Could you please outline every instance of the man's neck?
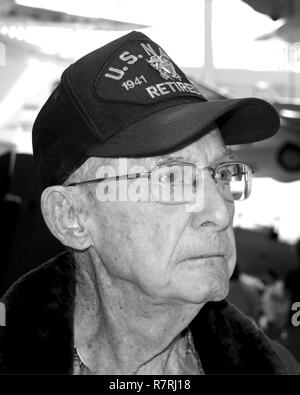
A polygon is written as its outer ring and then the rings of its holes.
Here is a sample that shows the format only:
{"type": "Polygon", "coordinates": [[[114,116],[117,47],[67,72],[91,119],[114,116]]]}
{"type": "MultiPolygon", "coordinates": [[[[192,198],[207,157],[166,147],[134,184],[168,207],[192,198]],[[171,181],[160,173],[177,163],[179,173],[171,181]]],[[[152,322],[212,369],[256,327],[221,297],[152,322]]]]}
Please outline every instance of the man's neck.
{"type": "Polygon", "coordinates": [[[77,266],[77,278],[75,316],[75,346],[83,362],[92,372],[100,374],[135,374],[139,373],[156,374],[162,373],[164,366],[168,363],[171,353],[182,344],[179,340],[183,331],[199,311],[203,305],[187,304],[177,301],[165,301],[152,298],[144,293],[135,285],[128,281],[113,278],[106,271],[100,259],[92,250],[87,256],[75,255],[77,266]]]}

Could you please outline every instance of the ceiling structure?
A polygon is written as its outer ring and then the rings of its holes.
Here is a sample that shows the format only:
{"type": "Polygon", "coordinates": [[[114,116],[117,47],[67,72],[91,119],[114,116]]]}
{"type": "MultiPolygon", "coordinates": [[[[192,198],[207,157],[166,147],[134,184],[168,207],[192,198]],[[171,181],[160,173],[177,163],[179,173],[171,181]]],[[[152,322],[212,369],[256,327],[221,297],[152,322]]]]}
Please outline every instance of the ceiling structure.
{"type": "MultiPolygon", "coordinates": [[[[9,119],[8,124],[2,127],[0,141],[2,146],[8,143],[15,144],[16,139],[25,140],[25,135],[22,139],[19,130],[31,131],[32,123],[40,106],[38,102],[23,103],[18,100],[5,100],[9,103],[13,102],[8,111],[7,106],[3,106],[4,98],[11,96],[18,84],[24,90],[23,86],[20,82],[33,73],[29,70],[32,59],[36,59],[41,65],[51,63],[56,65],[59,73],[73,61],[94,49],[95,45],[104,45],[110,36],[121,34],[117,32],[142,29],[148,26],[146,24],[134,23],[123,18],[112,19],[97,17],[91,12],[88,17],[77,13],[62,12],[55,9],[40,8],[48,3],[40,1],[40,7],[27,6],[24,0],[0,0],[0,52],[0,66],[4,66],[3,57],[5,56],[8,67],[0,67],[1,84],[0,97],[0,127],[9,119]],[[76,43],[78,45],[70,45],[70,41],[76,43]],[[27,109],[35,107],[32,111],[27,109]]],[[[49,85],[49,73],[41,84],[49,85]]],[[[31,139],[27,138],[29,143],[25,144],[27,152],[31,139]]],[[[23,150],[24,144],[20,143],[20,149],[23,150]]],[[[35,96],[35,91],[33,90],[31,97],[35,96]]],[[[16,91],[15,99],[19,96],[16,91]]]]}
{"type": "Polygon", "coordinates": [[[39,25],[52,27],[56,27],[59,25],[63,25],[64,27],[79,28],[86,28],[94,30],[111,30],[116,31],[140,29],[148,26],[144,25],[109,19],[88,17],[77,15],[73,15],[68,13],[52,10],[34,7],[20,5],[13,0],[2,0],[0,3],[0,24],[4,20],[6,24],[23,25],[39,25]]]}
{"type": "Polygon", "coordinates": [[[249,5],[255,10],[261,13],[265,14],[269,16],[274,20],[282,19],[283,18],[288,18],[286,19],[292,18],[295,13],[299,11],[300,5],[299,0],[241,0],[249,5]]]}

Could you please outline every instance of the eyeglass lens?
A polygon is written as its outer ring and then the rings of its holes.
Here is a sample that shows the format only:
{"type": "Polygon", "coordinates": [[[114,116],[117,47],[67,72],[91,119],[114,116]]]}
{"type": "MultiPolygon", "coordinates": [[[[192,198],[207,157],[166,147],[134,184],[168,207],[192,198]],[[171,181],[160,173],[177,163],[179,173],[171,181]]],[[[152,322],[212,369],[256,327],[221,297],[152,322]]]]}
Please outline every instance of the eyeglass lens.
{"type": "MultiPolygon", "coordinates": [[[[199,189],[203,188],[205,181],[205,172],[200,170],[195,164],[184,164],[170,164],[157,167],[151,174],[151,188],[152,198],[156,201],[163,203],[172,204],[184,203],[192,201],[197,193],[199,193],[199,189]]],[[[215,179],[221,193],[226,200],[243,200],[249,197],[251,190],[251,170],[248,165],[240,163],[227,163],[219,165],[215,170],[206,167],[206,170],[210,170],[213,178],[215,179]]]]}

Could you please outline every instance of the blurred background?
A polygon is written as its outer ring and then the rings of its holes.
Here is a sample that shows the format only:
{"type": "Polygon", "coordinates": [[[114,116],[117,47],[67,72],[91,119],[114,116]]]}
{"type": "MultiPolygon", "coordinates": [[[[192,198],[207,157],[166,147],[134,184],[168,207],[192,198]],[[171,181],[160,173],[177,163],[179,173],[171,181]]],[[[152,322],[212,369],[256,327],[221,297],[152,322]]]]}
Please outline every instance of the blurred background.
{"type": "Polygon", "coordinates": [[[263,330],[289,348],[300,361],[300,326],[292,325],[292,305],[300,300],[300,66],[300,0],[294,0],[88,0],[0,0],[0,203],[1,221],[0,296],[20,276],[63,250],[62,246],[50,235],[41,216],[35,183],[32,159],[31,132],[34,120],[40,108],[59,81],[62,71],[70,64],[83,55],[132,30],[142,31],[160,44],[209,99],[218,99],[253,96],[263,98],[274,105],[281,117],[281,130],[276,136],[261,143],[233,147],[241,161],[249,163],[255,171],[252,196],[246,201],[236,203],[235,229],[238,255],[238,266],[232,281],[229,299],[258,323],[263,330]]]}

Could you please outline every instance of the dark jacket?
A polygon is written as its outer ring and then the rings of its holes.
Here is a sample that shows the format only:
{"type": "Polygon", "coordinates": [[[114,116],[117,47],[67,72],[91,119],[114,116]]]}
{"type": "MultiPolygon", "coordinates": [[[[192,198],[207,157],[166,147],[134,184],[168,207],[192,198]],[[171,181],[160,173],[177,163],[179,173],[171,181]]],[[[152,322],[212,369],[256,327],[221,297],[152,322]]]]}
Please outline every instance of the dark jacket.
{"type": "MultiPolygon", "coordinates": [[[[38,374],[45,373],[73,374],[74,344],[73,334],[74,318],[75,278],[75,263],[71,254],[67,252],[59,255],[23,277],[11,287],[1,300],[6,305],[6,326],[0,327],[0,373],[6,373],[38,374]]],[[[254,323],[226,301],[207,303],[195,318],[190,325],[196,347],[205,373],[237,374],[241,373],[274,374],[292,374],[299,373],[299,366],[287,350],[268,339],[254,323]]]]}

